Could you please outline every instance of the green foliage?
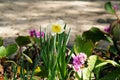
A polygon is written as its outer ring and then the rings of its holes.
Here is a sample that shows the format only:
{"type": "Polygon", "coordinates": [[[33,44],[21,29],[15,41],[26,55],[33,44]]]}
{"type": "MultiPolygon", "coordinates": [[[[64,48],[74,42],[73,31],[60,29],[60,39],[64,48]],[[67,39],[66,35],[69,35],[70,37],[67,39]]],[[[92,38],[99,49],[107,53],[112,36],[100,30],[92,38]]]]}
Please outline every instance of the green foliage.
{"type": "Polygon", "coordinates": [[[16,43],[20,46],[23,46],[29,44],[31,42],[29,37],[27,36],[19,36],[15,39],[16,43]]]}
{"type": "Polygon", "coordinates": [[[43,46],[41,48],[41,57],[43,61],[45,68],[46,72],[48,72],[47,75],[48,73],[47,78],[50,80],[55,80],[55,76],[56,76],[60,79],[63,80],[67,80],[68,77],[67,77],[69,73],[67,67],[68,67],[68,63],[69,63],[71,56],[72,52],[71,50],[70,54],[66,57],[67,52],[66,54],[67,50],[67,43],[69,39],[70,33],[70,29],[68,33],[66,33],[64,32],[60,34],[57,34],[53,36],[49,35],[45,36],[45,38],[43,39],[41,44],[39,45],[43,46]]]}
{"type": "Polygon", "coordinates": [[[119,20],[112,22],[112,23],[110,27],[111,28],[110,31],[113,36],[113,39],[117,41],[120,40],[120,34],[119,36],[120,32],[120,20],[119,20]]]}
{"type": "Polygon", "coordinates": [[[7,53],[6,56],[9,56],[16,52],[18,48],[16,44],[11,44],[7,46],[6,49],[7,53]]]}
{"type": "Polygon", "coordinates": [[[118,55],[118,52],[114,45],[110,46],[110,49],[109,49],[111,53],[116,54],[114,55],[118,55]]]}
{"type": "Polygon", "coordinates": [[[75,42],[74,46],[74,50],[76,54],[82,52],[83,52],[87,54],[87,56],[90,56],[91,55],[94,48],[94,45],[92,41],[83,39],[81,36],[77,36],[75,42]]]}
{"type": "Polygon", "coordinates": [[[119,68],[117,69],[116,69],[110,72],[102,78],[98,80],[120,80],[120,68],[119,68]]]}
{"type": "Polygon", "coordinates": [[[3,46],[1,46],[0,49],[0,58],[6,57],[7,52],[5,47],[3,46]]]}
{"type": "Polygon", "coordinates": [[[82,37],[86,39],[87,40],[92,40],[94,43],[101,40],[107,40],[105,35],[103,31],[102,31],[98,28],[94,27],[93,26],[90,30],[86,31],[82,34],[82,37]]]}
{"type": "Polygon", "coordinates": [[[32,59],[27,55],[23,53],[22,54],[28,62],[33,63],[32,59]]]}
{"type": "Polygon", "coordinates": [[[94,78],[93,70],[94,70],[96,64],[98,59],[96,55],[91,55],[88,59],[87,64],[88,66],[87,67],[83,69],[83,80],[92,80],[90,79],[94,78]]]}
{"type": "Polygon", "coordinates": [[[95,66],[95,68],[102,67],[108,64],[111,64],[116,67],[116,66],[120,66],[118,63],[112,60],[106,60],[104,61],[99,64],[95,66]]]}
{"type": "Polygon", "coordinates": [[[115,10],[113,8],[111,2],[109,2],[105,3],[105,7],[104,5],[106,11],[107,11],[108,13],[115,14],[115,10]]]}
{"type": "Polygon", "coordinates": [[[8,47],[1,46],[0,49],[0,58],[7,57],[15,53],[17,50],[18,49],[16,44],[12,44],[10,45],[6,46],[8,47]]]}
{"type": "Polygon", "coordinates": [[[88,62],[88,68],[91,73],[95,67],[97,60],[97,55],[93,55],[89,57],[88,62]]]}

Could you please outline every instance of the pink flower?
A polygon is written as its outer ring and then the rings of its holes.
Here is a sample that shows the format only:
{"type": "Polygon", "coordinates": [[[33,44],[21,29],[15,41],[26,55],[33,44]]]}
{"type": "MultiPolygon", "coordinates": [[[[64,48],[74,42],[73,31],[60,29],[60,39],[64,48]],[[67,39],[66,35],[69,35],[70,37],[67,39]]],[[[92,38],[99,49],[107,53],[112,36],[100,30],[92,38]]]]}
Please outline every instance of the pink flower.
{"type": "Polygon", "coordinates": [[[40,37],[43,38],[44,36],[44,32],[37,31],[33,29],[34,30],[30,30],[29,32],[31,37],[35,37],[40,38],[40,37]]]}
{"type": "Polygon", "coordinates": [[[80,54],[75,56],[74,58],[73,56],[73,66],[75,70],[75,71],[79,71],[80,69],[81,68],[82,68],[87,58],[86,54],[84,53],[80,53],[80,54]]]}
{"type": "Polygon", "coordinates": [[[104,29],[104,31],[110,33],[110,26],[106,26],[104,29]]]}
{"type": "Polygon", "coordinates": [[[30,30],[29,33],[31,37],[34,37],[34,35],[36,32],[34,29],[32,30],[30,30]]]}
{"type": "Polygon", "coordinates": [[[113,5],[114,10],[118,10],[118,6],[117,5],[113,5]]]}

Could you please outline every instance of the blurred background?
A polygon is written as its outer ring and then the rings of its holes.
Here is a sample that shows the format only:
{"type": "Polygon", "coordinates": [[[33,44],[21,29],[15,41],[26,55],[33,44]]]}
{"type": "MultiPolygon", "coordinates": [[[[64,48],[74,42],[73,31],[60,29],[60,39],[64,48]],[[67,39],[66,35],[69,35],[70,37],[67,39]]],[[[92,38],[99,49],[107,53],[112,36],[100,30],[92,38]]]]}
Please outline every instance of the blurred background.
{"type": "MultiPolygon", "coordinates": [[[[14,42],[14,38],[18,36],[19,35],[29,35],[29,30],[34,29],[39,29],[41,25],[43,31],[50,23],[51,23],[55,22],[60,19],[64,20],[66,22],[67,26],[67,27],[72,29],[71,34],[70,43],[73,43],[76,36],[76,35],[80,35],[82,32],[87,30],[91,28],[92,27],[98,27],[101,29],[105,29],[103,28],[110,25],[108,24],[117,18],[113,15],[109,14],[104,10],[104,3],[111,0],[62,0],[63,1],[57,0],[58,1],[52,0],[30,0],[0,0],[0,37],[3,37],[6,43],[10,43],[14,42]]],[[[119,6],[119,10],[120,8],[120,1],[118,0],[112,0],[111,1],[113,5],[115,4],[119,6]]],[[[116,13],[119,14],[120,14],[120,10],[116,13]]]]}

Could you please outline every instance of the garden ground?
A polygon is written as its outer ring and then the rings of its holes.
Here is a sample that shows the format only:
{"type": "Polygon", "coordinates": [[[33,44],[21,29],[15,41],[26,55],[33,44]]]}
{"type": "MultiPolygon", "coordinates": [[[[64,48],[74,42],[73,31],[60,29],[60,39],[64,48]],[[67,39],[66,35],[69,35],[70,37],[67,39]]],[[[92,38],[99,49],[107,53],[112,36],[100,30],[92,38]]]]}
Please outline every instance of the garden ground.
{"type": "MultiPolygon", "coordinates": [[[[49,23],[54,22],[60,19],[64,20],[67,24],[67,26],[71,28],[72,29],[71,34],[70,43],[74,41],[75,37],[75,36],[80,34],[84,31],[89,29],[94,26],[99,28],[102,29],[106,26],[108,26],[110,22],[117,18],[116,17],[112,15],[105,12],[104,7],[105,1],[66,1],[50,1],[32,0],[0,0],[0,36],[4,38],[6,43],[8,44],[14,42],[14,38],[19,35],[29,35],[28,32],[31,29],[39,29],[41,25],[43,31],[49,23]]],[[[113,4],[118,4],[120,7],[120,2],[116,1],[112,1],[113,4]]],[[[120,14],[120,11],[117,13],[120,14]]]]}

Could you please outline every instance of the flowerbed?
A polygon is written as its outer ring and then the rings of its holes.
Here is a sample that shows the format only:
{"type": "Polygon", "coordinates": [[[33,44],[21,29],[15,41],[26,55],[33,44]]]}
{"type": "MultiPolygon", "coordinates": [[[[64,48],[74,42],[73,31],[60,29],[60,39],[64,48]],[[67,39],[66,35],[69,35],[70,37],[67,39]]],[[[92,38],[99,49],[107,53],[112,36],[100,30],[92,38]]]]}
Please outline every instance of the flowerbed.
{"type": "Polygon", "coordinates": [[[47,28],[45,32],[44,32],[40,30],[30,30],[29,34],[31,35],[27,36],[19,36],[15,39],[16,43],[17,44],[11,44],[7,46],[3,46],[3,40],[1,37],[0,40],[0,80],[119,80],[120,78],[120,26],[120,20],[117,14],[118,7],[116,5],[112,6],[111,2],[107,2],[106,4],[105,2],[105,10],[110,13],[116,15],[117,19],[111,23],[109,27],[106,27],[104,31],[100,30],[99,28],[93,27],[90,30],[86,31],[81,35],[76,36],[76,38],[74,44],[72,48],[68,48],[67,45],[69,40],[71,29],[67,30],[66,28],[67,26],[64,21],[60,20],[55,23],[50,23],[52,24],[48,26],[48,30],[51,32],[47,32],[47,28]]]}

